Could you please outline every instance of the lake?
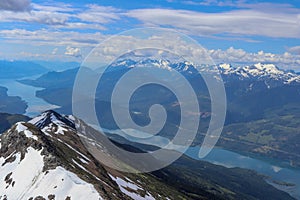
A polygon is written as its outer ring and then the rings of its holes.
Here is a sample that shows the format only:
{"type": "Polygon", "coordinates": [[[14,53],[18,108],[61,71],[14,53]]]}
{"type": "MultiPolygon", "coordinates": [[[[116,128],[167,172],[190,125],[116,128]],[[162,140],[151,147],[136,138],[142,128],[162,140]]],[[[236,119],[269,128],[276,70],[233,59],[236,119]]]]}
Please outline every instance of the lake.
{"type": "MultiPolygon", "coordinates": [[[[28,107],[25,114],[30,117],[32,117],[36,116],[42,112],[46,110],[57,108],[59,107],[48,103],[42,99],[36,97],[35,94],[37,90],[40,90],[44,88],[39,88],[26,85],[20,83],[13,79],[0,79],[0,86],[2,86],[8,88],[8,95],[11,96],[18,96],[20,97],[28,103],[28,107]]],[[[37,77],[39,76],[37,76],[33,77],[28,77],[26,78],[31,79],[37,77]]]]}
{"type": "MultiPolygon", "coordinates": [[[[255,171],[260,174],[271,177],[265,180],[271,184],[275,187],[288,193],[295,198],[300,200],[300,170],[298,167],[297,169],[289,167],[287,163],[282,162],[263,157],[257,158],[247,156],[234,152],[220,148],[215,147],[205,158],[201,159],[198,157],[200,146],[194,147],[189,147],[185,154],[188,156],[197,160],[203,160],[215,164],[224,166],[228,168],[238,167],[246,169],[250,169],[255,171]],[[294,186],[286,186],[273,183],[273,181],[277,181],[281,182],[294,184],[294,186]]],[[[170,141],[169,139],[159,136],[155,136],[136,130],[128,129],[122,130],[114,130],[102,129],[105,133],[112,134],[116,134],[121,136],[133,142],[157,146],[162,148],[167,145],[170,141]]],[[[170,145],[178,150],[181,148],[174,145],[170,145]]]]}
{"type": "MultiPolygon", "coordinates": [[[[238,153],[227,150],[220,148],[214,148],[203,160],[216,164],[231,168],[236,167],[244,168],[253,170],[261,174],[269,176],[272,179],[267,181],[277,188],[284,191],[288,192],[292,196],[300,200],[300,169],[296,169],[290,168],[286,166],[284,168],[285,163],[282,163],[278,161],[267,159],[259,159],[246,156],[242,155],[238,153]],[[285,186],[272,183],[273,180],[277,181],[295,184],[295,186],[285,186]]],[[[191,147],[184,153],[187,155],[195,159],[200,160],[198,157],[199,149],[201,147],[191,147]]]]}

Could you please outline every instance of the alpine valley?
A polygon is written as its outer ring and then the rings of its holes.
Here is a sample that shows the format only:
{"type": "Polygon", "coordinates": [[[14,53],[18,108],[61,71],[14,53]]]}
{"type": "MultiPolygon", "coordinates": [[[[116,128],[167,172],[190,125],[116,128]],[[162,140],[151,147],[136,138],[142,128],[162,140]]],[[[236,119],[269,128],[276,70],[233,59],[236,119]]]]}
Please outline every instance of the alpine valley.
{"type": "Polygon", "coordinates": [[[0,200],[300,200],[300,0],[131,0],[127,1],[113,0],[0,0],[0,200]]]}
{"type": "MultiPolygon", "coordinates": [[[[184,156],[168,167],[151,173],[137,174],[122,173],[104,166],[89,153],[80,138],[81,133],[76,129],[78,123],[86,129],[93,129],[72,115],[61,115],[54,111],[49,110],[26,122],[18,122],[1,135],[0,164],[0,199],[13,200],[19,199],[42,200],[50,200],[59,199],[66,200],[89,199],[93,200],[106,199],[175,199],[244,199],[293,199],[292,197],[265,182],[264,177],[252,171],[236,168],[230,169],[201,161],[197,161],[184,156]]],[[[118,146],[127,150],[138,152],[142,151],[126,144],[115,142],[118,146]]]]}
{"type": "MultiPolygon", "coordinates": [[[[225,125],[220,139],[217,146],[247,155],[262,156],[287,162],[292,166],[300,166],[299,148],[300,136],[299,129],[300,103],[300,75],[293,71],[280,69],[276,65],[259,63],[251,65],[239,64],[232,65],[223,63],[216,66],[224,82],[227,99],[227,111],[225,125]]],[[[96,105],[101,126],[108,129],[118,129],[112,116],[110,98],[114,87],[121,76],[135,67],[157,67],[163,70],[176,70],[186,77],[196,92],[201,110],[201,121],[194,145],[201,144],[209,123],[211,114],[210,94],[200,73],[215,73],[215,68],[208,66],[195,66],[191,63],[184,61],[173,62],[169,60],[139,59],[131,58],[118,60],[111,64],[100,80],[96,95],[96,105]]],[[[168,138],[172,138],[180,121],[180,107],[175,95],[165,88],[154,85],[148,85],[136,91],[130,102],[130,113],[133,119],[140,125],[145,125],[149,123],[148,109],[152,104],[162,104],[170,114],[164,127],[158,135],[168,138]]],[[[21,83],[44,88],[35,94],[51,104],[60,106],[56,111],[66,114],[71,114],[72,89],[78,68],[60,72],[49,72],[34,80],[20,80],[21,83]]],[[[86,69],[91,76],[98,76],[96,71],[86,69]]]]}

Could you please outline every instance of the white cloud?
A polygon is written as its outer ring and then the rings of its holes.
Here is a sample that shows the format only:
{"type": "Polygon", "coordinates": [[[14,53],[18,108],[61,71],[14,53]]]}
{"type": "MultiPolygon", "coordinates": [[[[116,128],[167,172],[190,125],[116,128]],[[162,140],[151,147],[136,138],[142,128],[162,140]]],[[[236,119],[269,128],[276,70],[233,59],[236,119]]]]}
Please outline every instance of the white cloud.
{"type": "Polygon", "coordinates": [[[65,55],[77,57],[78,59],[78,57],[82,57],[81,51],[80,48],[77,48],[68,46],[67,48],[66,46],[66,50],[65,55]]]}
{"type": "Polygon", "coordinates": [[[77,46],[82,47],[89,46],[87,47],[94,46],[106,37],[100,33],[82,33],[71,31],[56,31],[43,29],[34,31],[31,31],[23,29],[13,29],[11,30],[0,30],[0,37],[4,41],[12,43],[16,43],[24,45],[34,45],[39,46],[43,45],[54,46],[77,46]]]}
{"type": "Polygon", "coordinates": [[[243,8],[259,10],[266,12],[283,12],[281,11],[288,12],[297,12],[298,14],[299,10],[298,9],[293,7],[291,4],[285,3],[268,2],[263,2],[256,1],[256,2],[248,0],[195,0],[183,0],[185,1],[180,1],[181,3],[190,5],[201,6],[215,6],[224,7],[239,8],[243,8]]]}
{"type": "MultiPolygon", "coordinates": [[[[12,30],[0,30],[0,38],[3,38],[3,42],[19,43],[23,45],[33,45],[39,47],[42,45],[47,46],[52,46],[50,51],[57,52],[55,48],[53,51],[53,46],[57,48],[67,46],[65,55],[76,57],[80,57],[82,54],[82,48],[86,49],[87,51],[95,46],[105,39],[109,37],[109,35],[103,35],[100,33],[82,33],[69,31],[67,32],[44,30],[30,31],[22,29],[16,29],[12,30]]],[[[282,54],[277,54],[261,51],[254,53],[250,53],[243,49],[238,49],[231,47],[225,50],[218,49],[206,50],[203,47],[201,54],[205,55],[206,51],[213,59],[217,63],[223,62],[230,63],[234,63],[243,62],[247,63],[264,62],[273,63],[288,68],[299,68],[300,60],[300,46],[295,46],[286,50],[289,51],[282,54]]],[[[145,48],[153,46],[156,43],[161,43],[163,37],[165,39],[164,45],[166,49],[172,49],[176,51],[184,52],[185,55],[196,55],[197,52],[191,46],[181,39],[167,35],[159,34],[146,39],[129,36],[117,36],[111,44],[102,49],[98,49],[99,52],[95,52],[96,54],[104,56],[110,59],[119,56],[119,49],[134,49],[142,43],[145,48]]]]}
{"type": "Polygon", "coordinates": [[[35,60],[48,61],[59,61],[74,62],[72,61],[78,62],[78,58],[77,57],[61,54],[53,54],[45,52],[38,52],[40,53],[34,52],[29,52],[25,50],[10,56],[6,56],[2,57],[2,59],[9,60],[13,59],[14,60],[32,60],[37,61],[35,60]]]}
{"type": "MultiPolygon", "coordinates": [[[[187,1],[183,1],[184,4],[195,5],[207,6],[214,5],[220,6],[225,3],[224,1],[213,0],[209,0],[193,1],[189,0],[187,1]]],[[[226,4],[226,5],[230,5],[234,2],[230,1],[226,1],[226,4]]]]}
{"type": "Polygon", "coordinates": [[[137,9],[128,11],[127,16],[138,19],[147,25],[156,26],[172,27],[194,35],[210,35],[219,34],[242,35],[246,36],[257,35],[271,37],[296,38],[300,38],[300,31],[299,14],[300,10],[294,9],[291,13],[291,9],[285,7],[279,12],[268,12],[256,7],[249,9],[242,9],[216,13],[208,13],[183,10],[163,9],[137,9]]]}
{"type": "Polygon", "coordinates": [[[78,29],[83,29],[87,30],[85,29],[98,30],[106,30],[106,27],[102,25],[93,23],[92,24],[90,23],[73,22],[71,22],[70,24],[69,22],[61,25],[57,25],[54,27],[58,28],[71,29],[75,29],[80,30],[78,29]]]}
{"type": "Polygon", "coordinates": [[[88,9],[83,11],[76,15],[77,18],[83,21],[88,22],[92,22],[96,23],[103,24],[109,23],[120,19],[120,10],[113,7],[107,6],[101,6],[92,4],[87,6],[88,9]]]}
{"type": "MultiPolygon", "coordinates": [[[[104,60],[106,59],[112,59],[120,56],[120,49],[129,49],[127,50],[136,49],[142,43],[145,49],[151,48],[153,46],[157,46],[154,44],[163,42],[164,49],[173,52],[183,52],[183,58],[187,55],[194,57],[199,55],[203,55],[203,57],[197,57],[197,59],[205,61],[208,55],[213,59],[215,63],[247,63],[251,64],[260,62],[263,63],[272,63],[277,65],[283,68],[300,70],[299,66],[300,64],[300,55],[295,55],[287,52],[280,54],[276,54],[268,52],[260,51],[254,53],[245,51],[244,49],[238,49],[231,47],[225,50],[218,49],[214,49],[208,50],[204,48],[202,49],[195,49],[193,44],[187,43],[183,40],[179,38],[173,37],[170,35],[159,35],[144,39],[128,36],[119,36],[114,38],[113,42],[106,46],[102,48],[98,48],[94,55],[96,60],[100,58],[104,60]]],[[[163,50],[157,50],[159,55],[163,50]]]]}
{"type": "Polygon", "coordinates": [[[288,69],[295,69],[299,71],[300,70],[299,66],[300,62],[300,55],[294,55],[288,52],[286,52],[282,54],[275,54],[267,52],[261,51],[259,51],[255,53],[249,53],[244,50],[240,49],[236,49],[232,47],[231,47],[226,50],[216,49],[218,50],[209,50],[208,52],[215,62],[218,63],[222,62],[227,63],[256,63],[260,62],[265,63],[271,63],[276,64],[281,67],[288,69]]]}
{"type": "MultiPolygon", "coordinates": [[[[46,25],[44,29],[34,30],[17,29],[5,30],[0,30],[0,37],[3,42],[35,46],[45,46],[49,47],[48,53],[54,58],[54,56],[63,56],[75,59],[80,57],[86,53],[86,49],[94,47],[109,36],[101,34],[98,30],[105,30],[108,23],[112,23],[127,17],[135,18],[150,26],[160,26],[171,27],[193,35],[202,35],[212,37],[221,37],[226,39],[239,38],[240,40],[253,39],[251,36],[256,35],[260,35],[269,37],[300,38],[300,10],[284,4],[282,6],[271,4],[247,4],[242,1],[235,6],[241,9],[217,13],[209,13],[184,10],[162,9],[137,9],[126,11],[107,6],[89,5],[80,8],[67,4],[54,4],[52,3],[36,4],[28,2],[31,9],[29,12],[15,12],[16,10],[22,11],[22,8],[13,9],[4,8],[4,2],[9,2],[6,0],[0,0],[0,22],[22,22],[46,25]],[[59,55],[54,47],[63,48],[62,51],[67,46],[65,54],[59,55]],[[79,31],[88,29],[88,31],[81,32],[79,31]]],[[[215,49],[207,51],[216,62],[247,62],[251,63],[256,62],[269,62],[284,66],[297,67],[300,63],[300,46],[297,46],[288,48],[286,53],[280,54],[275,54],[261,51],[254,53],[249,53],[242,49],[236,49],[232,47],[226,50],[215,49]]],[[[150,46],[154,42],[162,42],[154,37],[149,40],[131,37],[119,37],[111,46],[104,48],[99,53],[108,57],[118,56],[117,50],[120,46],[131,49],[141,43],[145,44],[145,47],[150,46]]],[[[167,36],[159,35],[158,37],[166,37],[165,44],[166,48],[170,47],[181,49],[187,55],[192,55],[195,53],[191,47],[178,39],[167,36]]],[[[229,5],[231,1],[222,1],[208,0],[203,3],[212,4],[229,5]]],[[[27,2],[24,0],[10,0],[11,6],[18,2],[27,2]]],[[[30,57],[39,57],[36,53],[30,57]]]]}
{"type": "Polygon", "coordinates": [[[0,21],[5,22],[23,22],[34,23],[50,25],[61,25],[66,23],[70,16],[70,15],[71,14],[46,11],[33,11],[35,10],[28,12],[18,12],[6,11],[0,12],[0,21]]]}
{"type": "Polygon", "coordinates": [[[288,52],[295,54],[296,54],[300,55],[300,46],[296,46],[288,48],[288,52]]]}
{"type": "Polygon", "coordinates": [[[54,55],[56,55],[58,51],[58,48],[54,48],[51,54],[54,55]]]}
{"type": "Polygon", "coordinates": [[[55,4],[39,4],[33,3],[31,4],[34,9],[37,10],[53,12],[72,12],[80,10],[78,8],[74,8],[71,4],[62,3],[58,2],[55,2],[55,4]]]}
{"type": "Polygon", "coordinates": [[[0,13],[0,22],[23,22],[55,26],[55,28],[80,29],[105,30],[104,24],[110,23],[120,19],[119,14],[119,10],[109,6],[106,7],[104,6],[89,5],[85,7],[77,8],[70,6],[72,5],[66,4],[58,3],[54,5],[49,4],[41,5],[32,3],[30,12],[15,12],[11,9],[7,9],[1,12],[0,13]]]}
{"type": "MultiPolygon", "coordinates": [[[[277,54],[261,51],[254,53],[250,53],[243,49],[238,49],[231,47],[225,50],[215,49],[207,50],[203,48],[200,52],[195,52],[195,49],[184,41],[179,38],[174,37],[170,35],[157,34],[149,38],[141,38],[130,36],[116,36],[113,42],[109,45],[94,52],[95,58],[99,60],[99,55],[100,55],[107,59],[110,59],[118,57],[120,52],[119,49],[127,49],[129,50],[137,48],[139,44],[143,44],[144,48],[150,48],[157,43],[161,43],[163,37],[165,38],[164,43],[165,49],[184,52],[182,56],[189,55],[196,55],[208,53],[215,62],[215,63],[219,63],[223,62],[228,63],[255,63],[259,62],[276,64],[281,67],[299,70],[300,60],[300,54],[296,52],[300,50],[300,46],[292,47],[286,52],[282,54],[277,54]]],[[[88,54],[88,52],[100,42],[109,37],[109,35],[103,35],[99,33],[81,33],[69,31],[69,32],[52,31],[46,30],[29,31],[22,29],[16,29],[12,30],[0,30],[0,38],[3,38],[5,42],[9,41],[13,43],[19,43],[23,45],[32,45],[39,49],[43,45],[50,48],[48,52],[53,52],[49,58],[50,59],[66,59],[62,56],[67,56],[71,58],[80,58],[88,54]],[[61,55],[57,53],[60,48],[64,48],[67,46],[65,53],[61,55]]],[[[29,56],[33,58],[36,53],[29,56]]],[[[25,54],[21,56],[25,57],[25,54]]]]}
{"type": "Polygon", "coordinates": [[[0,3],[0,10],[4,10],[17,11],[28,11],[30,9],[30,5],[31,1],[29,0],[1,0],[0,3]]]}

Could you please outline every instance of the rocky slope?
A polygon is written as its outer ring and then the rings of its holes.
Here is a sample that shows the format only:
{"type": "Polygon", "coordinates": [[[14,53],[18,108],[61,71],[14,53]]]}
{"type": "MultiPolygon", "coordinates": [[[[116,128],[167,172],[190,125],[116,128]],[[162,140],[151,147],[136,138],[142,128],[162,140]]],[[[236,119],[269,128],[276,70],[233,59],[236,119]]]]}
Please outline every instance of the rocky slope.
{"type": "MultiPolygon", "coordinates": [[[[132,199],[154,199],[160,195],[161,199],[166,199],[164,194],[144,189],[141,183],[135,182],[121,174],[112,170],[105,169],[87,150],[82,143],[75,129],[74,118],[71,116],[62,116],[52,111],[47,111],[27,123],[23,122],[19,122],[1,135],[0,164],[0,199],[16,200],[17,199],[74,199],[132,199]]],[[[175,190],[174,195],[178,195],[175,190]]]]}

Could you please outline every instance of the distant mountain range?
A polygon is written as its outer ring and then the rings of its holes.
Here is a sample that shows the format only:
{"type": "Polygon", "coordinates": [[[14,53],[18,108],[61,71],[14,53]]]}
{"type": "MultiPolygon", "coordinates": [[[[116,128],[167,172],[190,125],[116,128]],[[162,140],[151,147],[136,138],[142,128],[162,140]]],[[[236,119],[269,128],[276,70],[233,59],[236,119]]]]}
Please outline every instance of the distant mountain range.
{"type": "MultiPolygon", "coordinates": [[[[257,64],[245,66],[232,67],[232,65],[228,64],[221,64],[220,63],[219,68],[224,76],[224,77],[229,76],[235,76],[239,78],[240,79],[250,79],[267,80],[280,81],[285,84],[298,83],[300,83],[300,75],[291,70],[282,70],[273,64],[267,64],[257,63],[257,64]]],[[[267,85],[268,89],[272,86],[267,85]]]]}
{"type": "Polygon", "coordinates": [[[44,73],[45,73],[49,70],[42,66],[34,62],[28,61],[12,61],[0,60],[0,79],[17,79],[21,78],[26,77],[37,75],[44,73]]]}
{"type": "MultiPolygon", "coordinates": [[[[223,63],[216,65],[224,81],[232,81],[233,79],[258,81],[265,80],[266,82],[271,81],[277,81],[283,84],[289,84],[300,83],[300,75],[292,70],[283,70],[279,68],[273,64],[258,63],[250,65],[239,65],[235,64],[233,65],[226,63],[223,63]]],[[[108,71],[118,70],[126,68],[141,67],[156,67],[168,70],[175,70],[182,73],[188,74],[191,76],[197,74],[196,67],[201,72],[214,72],[215,68],[211,66],[204,65],[200,66],[196,66],[192,63],[185,61],[178,62],[173,62],[169,60],[163,60],[145,59],[137,60],[126,59],[122,60],[118,60],[110,66],[108,71]]],[[[270,88],[272,85],[265,85],[270,88]]]]}
{"type": "MultiPolygon", "coordinates": [[[[257,63],[252,65],[244,66],[236,66],[228,64],[221,64],[217,66],[224,81],[227,99],[227,112],[224,130],[218,143],[222,147],[247,154],[251,153],[288,161],[293,166],[300,166],[300,158],[296,152],[300,152],[300,134],[298,128],[300,121],[300,75],[293,71],[283,70],[272,64],[257,63]]],[[[117,127],[112,116],[110,98],[114,87],[120,77],[134,67],[158,67],[167,70],[176,70],[183,74],[190,83],[197,94],[201,109],[201,123],[194,145],[201,144],[209,123],[211,113],[210,108],[210,97],[204,81],[191,62],[172,62],[168,60],[141,59],[143,60],[125,59],[117,61],[110,66],[100,81],[95,98],[98,117],[102,127],[109,129],[116,129],[117,127]]],[[[169,116],[166,126],[158,134],[168,138],[173,138],[180,120],[180,108],[177,103],[176,97],[169,91],[156,85],[150,85],[136,92],[130,103],[130,113],[132,117],[138,124],[145,125],[149,123],[148,108],[155,103],[161,104],[167,108],[169,116]]],[[[52,104],[61,106],[57,111],[67,114],[72,114],[72,88],[78,68],[65,71],[48,73],[35,80],[23,80],[22,83],[45,88],[37,92],[37,96],[52,104]]],[[[198,66],[201,73],[215,73],[214,68],[207,66],[198,66]]],[[[92,76],[97,76],[97,72],[87,69],[92,76]]]]}
{"type": "Polygon", "coordinates": [[[52,61],[54,62],[48,61],[29,61],[11,60],[13,61],[5,60],[0,60],[0,79],[21,79],[27,77],[38,75],[51,71],[61,71],[80,66],[80,63],[74,62],[66,62],[52,61]]]}
{"type": "MultiPolygon", "coordinates": [[[[124,200],[129,199],[141,200],[164,199],[247,199],[294,199],[287,194],[278,190],[266,183],[263,176],[258,175],[252,171],[234,168],[230,169],[200,161],[193,160],[184,156],[167,168],[147,174],[131,174],[119,172],[104,166],[90,154],[80,138],[81,133],[75,128],[80,123],[87,129],[92,128],[70,115],[61,115],[53,111],[47,111],[27,122],[18,122],[0,136],[0,193],[1,199],[11,200],[16,199],[44,200],[49,199],[87,199],[91,200],[108,199],[124,200]]],[[[129,151],[144,152],[134,147],[119,143],[114,143],[120,147],[129,151]]]]}

